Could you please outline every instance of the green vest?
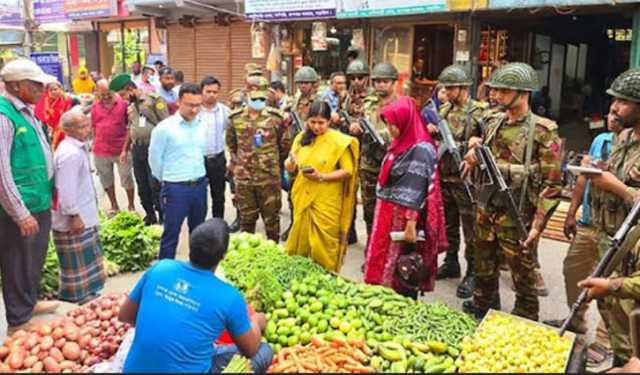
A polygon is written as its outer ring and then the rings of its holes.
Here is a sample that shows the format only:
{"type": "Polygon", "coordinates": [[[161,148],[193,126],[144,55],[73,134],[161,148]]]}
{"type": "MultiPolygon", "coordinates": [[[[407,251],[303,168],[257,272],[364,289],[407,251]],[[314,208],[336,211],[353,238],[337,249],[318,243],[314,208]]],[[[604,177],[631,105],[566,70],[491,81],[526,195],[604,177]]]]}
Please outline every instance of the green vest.
{"type": "MultiPolygon", "coordinates": [[[[14,106],[11,102],[4,97],[0,97],[0,113],[4,115],[13,123],[14,133],[10,157],[10,164],[13,178],[23,202],[31,213],[42,212],[51,209],[52,183],[48,177],[46,160],[36,130],[14,106]]],[[[0,215],[6,215],[5,211],[0,207],[0,215]]]]}

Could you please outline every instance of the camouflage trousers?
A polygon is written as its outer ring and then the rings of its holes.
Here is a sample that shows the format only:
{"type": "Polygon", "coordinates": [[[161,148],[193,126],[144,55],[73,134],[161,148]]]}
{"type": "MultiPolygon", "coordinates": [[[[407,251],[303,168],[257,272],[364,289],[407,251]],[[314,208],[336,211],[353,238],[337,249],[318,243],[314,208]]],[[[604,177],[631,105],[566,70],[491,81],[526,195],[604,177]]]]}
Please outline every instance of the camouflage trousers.
{"type": "Polygon", "coordinates": [[[367,235],[369,238],[373,222],[376,203],[376,187],[379,174],[361,170],[360,173],[360,184],[363,207],[363,215],[366,225],[367,235]]]}
{"type": "Polygon", "coordinates": [[[512,278],[516,291],[516,300],[512,314],[538,321],[539,303],[535,288],[536,277],[535,270],[535,263],[531,250],[521,248],[519,243],[520,237],[516,227],[501,225],[503,221],[509,221],[505,215],[490,214],[478,207],[476,216],[475,239],[475,261],[474,265],[476,282],[473,300],[476,307],[481,310],[488,310],[493,304],[499,300],[499,258],[502,254],[511,271],[512,278]]]}
{"type": "Polygon", "coordinates": [[[603,315],[608,329],[609,338],[614,355],[614,363],[616,366],[624,364],[633,356],[633,348],[630,336],[630,331],[629,316],[638,303],[635,299],[624,299],[608,296],[600,303],[605,309],[607,315],[603,315]]]}
{"type": "Polygon", "coordinates": [[[465,259],[467,260],[468,270],[473,270],[474,246],[475,207],[466,195],[463,183],[449,182],[443,182],[442,189],[443,202],[445,209],[445,215],[446,229],[449,246],[446,253],[445,262],[451,262],[458,263],[458,255],[460,247],[460,225],[461,223],[465,242],[465,259]]]}
{"type": "Polygon", "coordinates": [[[235,191],[236,204],[240,215],[239,219],[241,231],[252,233],[255,232],[256,223],[260,215],[264,223],[267,238],[275,241],[279,241],[280,231],[281,189],[280,181],[274,181],[273,183],[262,185],[252,185],[236,182],[235,191]]]}

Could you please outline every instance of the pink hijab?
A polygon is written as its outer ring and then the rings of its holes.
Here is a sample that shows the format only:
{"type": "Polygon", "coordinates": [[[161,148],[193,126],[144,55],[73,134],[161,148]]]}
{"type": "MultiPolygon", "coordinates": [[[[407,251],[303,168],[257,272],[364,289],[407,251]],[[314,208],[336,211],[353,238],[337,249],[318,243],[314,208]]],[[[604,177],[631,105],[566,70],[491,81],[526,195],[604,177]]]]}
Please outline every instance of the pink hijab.
{"type": "MultiPolygon", "coordinates": [[[[403,96],[389,104],[383,109],[382,116],[387,122],[396,125],[400,131],[399,137],[393,140],[389,146],[381,168],[378,181],[382,187],[386,184],[395,159],[415,145],[422,142],[431,143],[435,148],[435,143],[428,132],[422,118],[418,112],[415,100],[407,96],[403,96]]],[[[430,251],[442,252],[446,250],[448,245],[441,188],[438,168],[436,164],[427,195],[425,207],[426,213],[425,232],[430,240],[430,251]]]]}

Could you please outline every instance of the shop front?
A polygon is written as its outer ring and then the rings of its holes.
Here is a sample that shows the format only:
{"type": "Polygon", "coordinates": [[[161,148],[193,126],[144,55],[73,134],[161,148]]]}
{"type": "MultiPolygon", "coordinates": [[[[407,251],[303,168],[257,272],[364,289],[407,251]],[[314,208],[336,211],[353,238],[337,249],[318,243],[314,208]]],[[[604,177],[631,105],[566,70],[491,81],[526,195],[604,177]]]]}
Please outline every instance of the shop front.
{"type": "Polygon", "coordinates": [[[629,67],[632,40],[633,6],[629,5],[576,7],[566,13],[554,8],[543,8],[532,14],[530,9],[510,10],[507,17],[505,11],[479,13],[475,19],[479,26],[481,36],[478,48],[477,78],[479,82],[487,78],[493,70],[507,62],[520,61],[530,63],[538,72],[542,90],[534,94],[534,98],[546,98],[535,103],[550,103],[541,108],[533,108],[544,115],[557,121],[560,126],[560,135],[567,138],[567,150],[586,151],[593,137],[605,129],[605,118],[610,101],[605,92],[615,77],[629,67]]]}

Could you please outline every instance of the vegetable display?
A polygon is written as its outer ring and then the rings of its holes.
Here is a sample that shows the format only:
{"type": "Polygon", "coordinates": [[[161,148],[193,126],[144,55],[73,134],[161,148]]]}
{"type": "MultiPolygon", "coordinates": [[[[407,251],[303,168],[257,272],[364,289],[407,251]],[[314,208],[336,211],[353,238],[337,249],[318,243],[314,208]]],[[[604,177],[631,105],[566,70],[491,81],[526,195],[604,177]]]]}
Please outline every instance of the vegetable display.
{"type": "Polygon", "coordinates": [[[267,313],[266,339],[278,353],[292,347],[309,345],[315,338],[329,342],[364,341],[370,351],[368,366],[375,371],[402,372],[455,372],[455,360],[459,354],[458,345],[463,337],[473,334],[477,323],[466,314],[452,309],[441,303],[420,303],[396,293],[389,288],[352,282],[327,272],[308,258],[286,255],[281,247],[264,240],[260,236],[243,233],[232,236],[230,251],[222,264],[226,278],[240,288],[255,309],[267,313]]]}
{"type": "Polygon", "coordinates": [[[91,302],[87,306],[76,309],[68,313],[66,317],[56,320],[47,322],[34,329],[28,331],[22,330],[17,331],[0,346],[0,372],[86,372],[90,366],[113,357],[119,346],[126,331],[130,328],[128,324],[118,322],[117,317],[122,299],[121,295],[110,295],[91,302]]]}
{"type": "Polygon", "coordinates": [[[122,211],[112,218],[101,221],[100,230],[100,239],[104,256],[111,261],[117,264],[122,271],[127,272],[133,272],[145,270],[155,258],[159,249],[159,242],[162,231],[162,227],[153,226],[145,227],[143,219],[137,214],[130,212],[122,211]]]}
{"type": "Polygon", "coordinates": [[[457,362],[460,372],[475,372],[488,373],[495,372],[544,373],[561,373],[565,371],[565,367],[571,352],[574,335],[568,331],[564,336],[559,336],[557,331],[534,322],[497,311],[491,310],[481,324],[473,337],[467,337],[462,340],[461,347],[461,355],[457,362]]]}
{"type": "Polygon", "coordinates": [[[250,361],[245,357],[239,354],[235,354],[232,358],[228,365],[220,373],[253,373],[250,361]]]}

